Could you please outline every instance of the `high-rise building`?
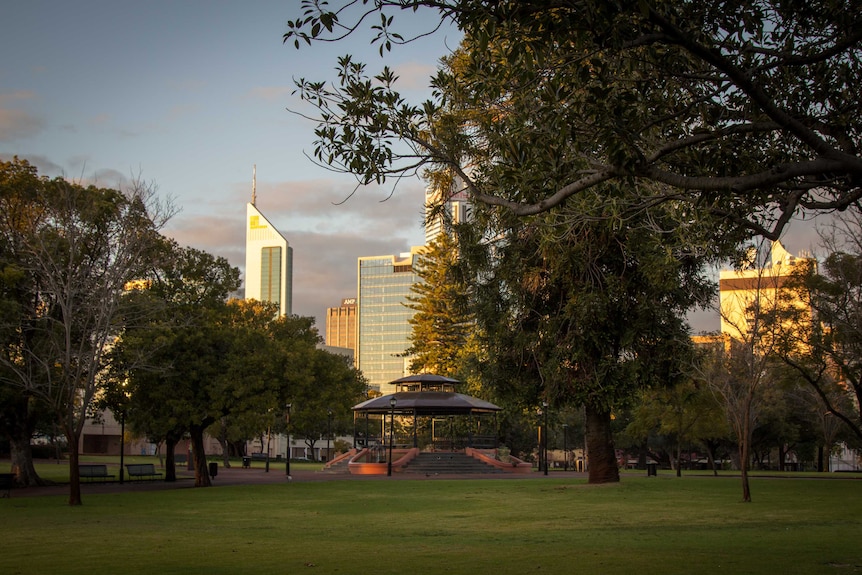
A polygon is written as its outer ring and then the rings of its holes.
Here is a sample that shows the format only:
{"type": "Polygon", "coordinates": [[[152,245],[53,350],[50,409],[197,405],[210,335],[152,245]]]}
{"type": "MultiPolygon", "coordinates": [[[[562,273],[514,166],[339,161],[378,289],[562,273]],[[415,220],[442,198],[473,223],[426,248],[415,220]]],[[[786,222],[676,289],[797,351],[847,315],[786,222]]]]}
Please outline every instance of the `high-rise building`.
{"type": "Polygon", "coordinates": [[[775,311],[781,305],[793,305],[804,309],[805,304],[788,289],[787,285],[797,267],[806,258],[797,258],[788,253],[779,241],[771,244],[768,262],[764,265],[758,265],[756,252],[752,251],[751,257],[752,261],[746,270],[721,270],[719,283],[720,297],[721,332],[736,340],[746,340],[754,335],[750,332],[757,327],[761,328],[765,317],[775,311]]]}
{"type": "Polygon", "coordinates": [[[355,351],[356,347],[356,297],[343,299],[340,307],[327,308],[325,342],[327,346],[331,346],[351,349],[355,351]]]}
{"type": "Polygon", "coordinates": [[[292,273],[293,251],[286,239],[281,234],[256,207],[256,183],[253,182],[252,202],[247,205],[246,233],[245,298],[275,303],[279,305],[279,315],[292,315],[292,273]]]}
{"type": "Polygon", "coordinates": [[[453,225],[465,222],[469,219],[471,210],[469,197],[461,179],[456,177],[448,187],[430,186],[426,189],[425,198],[425,245],[430,244],[442,233],[451,231],[453,225]],[[439,205],[445,192],[447,199],[441,209],[439,205]]]}
{"type": "Polygon", "coordinates": [[[394,255],[362,257],[358,258],[357,330],[358,334],[357,365],[367,379],[371,388],[386,393],[392,391],[388,383],[405,375],[407,362],[404,353],[410,346],[411,326],[408,322],[415,312],[406,305],[413,285],[420,280],[414,269],[415,260],[424,247],[413,247],[410,252],[394,255]]]}

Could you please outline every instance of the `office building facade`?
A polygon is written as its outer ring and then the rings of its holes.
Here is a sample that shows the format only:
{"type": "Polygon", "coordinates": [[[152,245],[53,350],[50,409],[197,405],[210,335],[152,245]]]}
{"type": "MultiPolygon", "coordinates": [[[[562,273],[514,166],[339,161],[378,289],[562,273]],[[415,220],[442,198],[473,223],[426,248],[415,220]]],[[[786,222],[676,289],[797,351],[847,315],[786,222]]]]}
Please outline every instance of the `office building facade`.
{"type": "Polygon", "coordinates": [[[326,322],[325,345],[356,350],[356,298],[344,298],[339,307],[327,308],[326,322]]]}
{"type": "Polygon", "coordinates": [[[357,365],[367,379],[371,388],[386,393],[392,392],[390,382],[405,375],[409,358],[404,357],[404,353],[410,346],[411,326],[409,322],[415,312],[407,306],[412,286],[421,280],[413,269],[417,258],[424,248],[415,246],[410,252],[397,255],[358,257],[357,324],[358,345],[357,350],[357,365]]]}
{"type": "Polygon", "coordinates": [[[460,178],[455,178],[450,187],[443,189],[436,187],[430,187],[426,189],[425,198],[425,245],[431,244],[441,233],[450,233],[454,225],[468,221],[471,214],[471,204],[467,193],[460,178]]]}
{"type": "Polygon", "coordinates": [[[245,298],[275,303],[279,306],[279,315],[292,315],[292,277],[293,253],[292,248],[284,237],[265,217],[252,202],[247,205],[246,232],[245,298]]]}

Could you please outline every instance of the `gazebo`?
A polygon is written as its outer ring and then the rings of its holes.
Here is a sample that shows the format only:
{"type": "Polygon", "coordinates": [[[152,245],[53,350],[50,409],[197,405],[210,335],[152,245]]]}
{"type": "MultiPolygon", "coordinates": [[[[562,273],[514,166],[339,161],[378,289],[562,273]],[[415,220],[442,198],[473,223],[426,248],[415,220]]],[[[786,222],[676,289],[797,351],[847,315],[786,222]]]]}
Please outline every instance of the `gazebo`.
{"type": "Polygon", "coordinates": [[[350,459],[349,468],[352,473],[372,474],[401,469],[422,450],[431,451],[462,451],[477,458],[495,460],[497,444],[497,414],[502,408],[483,400],[456,392],[458,380],[434,374],[418,374],[404,377],[391,382],[396,388],[394,393],[370,399],[354,406],[354,431],[356,454],[350,459]],[[395,418],[402,422],[402,432],[395,438],[395,418]],[[398,457],[387,454],[387,447],[390,453],[395,449],[398,457]],[[374,420],[373,429],[370,422],[373,416],[374,420]]]}

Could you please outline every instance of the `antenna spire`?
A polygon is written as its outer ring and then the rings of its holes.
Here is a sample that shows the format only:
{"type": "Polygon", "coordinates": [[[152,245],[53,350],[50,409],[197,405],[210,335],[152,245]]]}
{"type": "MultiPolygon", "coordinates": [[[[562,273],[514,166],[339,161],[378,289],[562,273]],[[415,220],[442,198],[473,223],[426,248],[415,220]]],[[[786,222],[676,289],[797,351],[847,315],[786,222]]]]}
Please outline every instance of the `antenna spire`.
{"type": "Polygon", "coordinates": [[[254,164],[253,167],[253,172],[252,195],[252,199],[251,203],[254,207],[256,204],[256,164],[254,164]]]}

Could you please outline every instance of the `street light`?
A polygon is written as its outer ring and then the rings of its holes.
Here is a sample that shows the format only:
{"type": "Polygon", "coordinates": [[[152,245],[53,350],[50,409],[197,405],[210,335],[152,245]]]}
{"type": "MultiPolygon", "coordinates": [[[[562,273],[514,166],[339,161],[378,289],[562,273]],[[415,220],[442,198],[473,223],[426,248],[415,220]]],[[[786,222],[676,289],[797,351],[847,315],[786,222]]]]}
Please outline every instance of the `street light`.
{"type": "Polygon", "coordinates": [[[127,405],[126,404],[127,397],[126,394],[126,384],[125,380],[122,384],[122,402],[120,408],[121,428],[120,451],[120,461],[119,480],[120,484],[124,484],[124,455],[125,447],[124,443],[125,435],[125,418],[127,405]]]}
{"type": "Polygon", "coordinates": [[[121,431],[120,454],[120,461],[119,480],[120,484],[124,484],[124,440],[125,418],[125,406],[123,406],[120,411],[121,423],[121,431]]]}
{"type": "Polygon", "coordinates": [[[331,436],[331,432],[332,410],[328,408],[327,412],[328,416],[327,439],[327,444],[326,453],[327,461],[331,460],[330,442],[331,436]]]}
{"type": "Polygon", "coordinates": [[[289,402],[286,406],[286,428],[287,438],[286,461],[286,476],[290,477],[290,460],[291,456],[290,437],[290,419],[291,405],[289,402]]]}
{"type": "Polygon", "coordinates": [[[391,476],[392,472],[392,452],[393,446],[394,424],[394,411],[397,401],[394,396],[390,398],[390,425],[389,448],[389,454],[387,460],[387,476],[391,476]]]}
{"type": "Polygon", "coordinates": [[[542,403],[544,415],[544,429],[543,442],[544,464],[544,475],[548,475],[548,416],[548,403],[544,400],[542,403]]]}

